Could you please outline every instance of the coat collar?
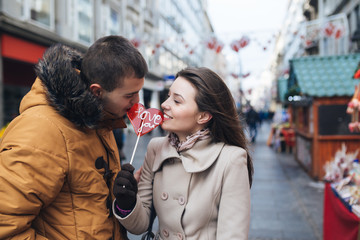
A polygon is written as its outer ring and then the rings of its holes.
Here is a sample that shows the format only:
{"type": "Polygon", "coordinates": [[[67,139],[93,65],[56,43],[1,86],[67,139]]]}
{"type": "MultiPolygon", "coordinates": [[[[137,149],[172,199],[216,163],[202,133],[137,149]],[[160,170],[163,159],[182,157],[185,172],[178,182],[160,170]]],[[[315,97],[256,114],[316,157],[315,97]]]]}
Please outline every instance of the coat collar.
{"type": "MultiPolygon", "coordinates": [[[[25,110],[34,106],[45,105],[49,105],[49,103],[47,99],[47,94],[46,90],[43,85],[43,84],[39,78],[37,78],[32,86],[31,91],[26,94],[22,100],[20,104],[20,113],[24,112],[25,110]]],[[[97,126],[97,128],[106,128],[104,129],[110,130],[118,128],[126,128],[127,126],[123,118],[121,118],[117,117],[110,113],[103,111],[102,117],[97,126]]],[[[79,125],[82,127],[84,126],[79,125]]]]}
{"type": "Polygon", "coordinates": [[[55,44],[46,50],[42,58],[35,67],[36,74],[41,81],[42,86],[41,91],[44,91],[48,105],[50,105],[60,114],[78,126],[84,128],[89,128],[94,129],[99,127],[99,124],[103,117],[103,107],[100,99],[93,94],[91,92],[89,88],[90,83],[78,73],[81,68],[82,54],[76,50],[61,44],[55,44]]]}
{"type": "Polygon", "coordinates": [[[178,153],[174,147],[170,145],[167,137],[163,139],[164,143],[161,146],[156,157],[154,161],[153,170],[155,172],[159,170],[163,162],[169,159],[173,158],[177,158],[181,160],[183,165],[186,172],[191,173],[202,172],[209,168],[216,160],[225,144],[221,142],[222,143],[213,143],[211,138],[203,140],[196,142],[194,146],[190,149],[178,153]]]}

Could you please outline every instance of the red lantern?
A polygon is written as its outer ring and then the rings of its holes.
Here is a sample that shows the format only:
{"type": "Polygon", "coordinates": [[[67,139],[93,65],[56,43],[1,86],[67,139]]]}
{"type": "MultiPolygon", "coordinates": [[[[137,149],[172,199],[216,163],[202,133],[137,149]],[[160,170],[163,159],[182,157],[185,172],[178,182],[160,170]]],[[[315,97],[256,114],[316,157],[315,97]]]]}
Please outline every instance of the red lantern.
{"type": "Polygon", "coordinates": [[[242,75],[243,78],[247,78],[250,74],[251,73],[247,73],[242,75]]]}
{"type": "Polygon", "coordinates": [[[230,42],[232,43],[230,44],[231,48],[232,49],[236,52],[238,52],[240,48],[239,41],[233,40],[235,41],[230,42]]]}
{"type": "Polygon", "coordinates": [[[216,45],[217,41],[216,38],[213,37],[206,42],[208,48],[210,49],[214,49],[216,45]]]}
{"type": "Polygon", "coordinates": [[[305,45],[308,47],[312,45],[314,43],[310,40],[306,40],[305,45]]]}
{"type": "Polygon", "coordinates": [[[342,37],[343,31],[341,29],[337,29],[335,32],[335,38],[338,39],[342,37]]]}
{"type": "Polygon", "coordinates": [[[139,47],[141,43],[140,39],[136,38],[134,38],[129,41],[137,48],[139,47]]]}
{"type": "Polygon", "coordinates": [[[239,44],[241,48],[243,48],[247,46],[249,44],[250,40],[247,36],[243,36],[239,41],[239,44]]]}
{"type": "Polygon", "coordinates": [[[238,74],[232,73],[231,72],[231,76],[236,79],[238,78],[238,74]]]}
{"type": "Polygon", "coordinates": [[[222,50],[224,46],[224,44],[219,42],[216,44],[216,50],[215,48],[216,53],[220,53],[222,50]]]}
{"type": "Polygon", "coordinates": [[[333,34],[335,27],[331,22],[329,23],[328,23],[324,30],[326,36],[329,37],[333,34]]]}

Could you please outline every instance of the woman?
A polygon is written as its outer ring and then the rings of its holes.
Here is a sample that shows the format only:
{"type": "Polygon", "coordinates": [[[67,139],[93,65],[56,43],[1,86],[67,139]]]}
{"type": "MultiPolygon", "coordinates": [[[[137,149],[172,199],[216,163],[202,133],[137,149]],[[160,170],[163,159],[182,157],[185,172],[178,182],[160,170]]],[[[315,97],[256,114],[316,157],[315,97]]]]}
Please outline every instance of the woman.
{"type": "Polygon", "coordinates": [[[135,178],[132,173],[134,169],[131,165],[124,165],[115,182],[114,192],[116,199],[114,210],[121,224],[131,233],[140,234],[148,228],[151,205],[153,202],[159,222],[159,229],[156,234],[159,239],[247,239],[250,219],[250,190],[253,172],[252,161],[247,150],[247,141],[238,117],[232,95],[223,80],[214,72],[206,68],[188,68],[179,72],[169,91],[168,99],[162,105],[165,119],[162,126],[170,134],[166,137],[155,138],[150,141],[143,166],[139,184],[137,189],[135,178]]]}

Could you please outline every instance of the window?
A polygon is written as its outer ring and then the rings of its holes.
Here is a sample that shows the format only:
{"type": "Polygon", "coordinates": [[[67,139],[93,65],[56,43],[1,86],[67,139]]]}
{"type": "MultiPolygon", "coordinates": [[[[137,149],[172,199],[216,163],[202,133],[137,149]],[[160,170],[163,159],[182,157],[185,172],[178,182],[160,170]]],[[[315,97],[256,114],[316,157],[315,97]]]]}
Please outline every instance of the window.
{"type": "Polygon", "coordinates": [[[50,0],[32,0],[30,3],[30,16],[31,20],[33,20],[49,27],[51,26],[51,18],[50,16],[53,11],[52,10],[52,1],[50,0]]]}
{"type": "Polygon", "coordinates": [[[318,114],[319,116],[318,122],[319,130],[319,135],[354,135],[357,133],[351,133],[348,128],[348,125],[351,121],[351,115],[346,113],[347,104],[342,104],[344,105],[338,104],[340,105],[323,105],[319,106],[318,114]]]}
{"type": "MultiPolygon", "coordinates": [[[[22,0],[21,3],[21,16],[24,21],[30,21],[30,22],[42,27],[49,29],[54,30],[54,0],[22,0]]],[[[13,13],[15,9],[15,8],[20,5],[14,5],[6,4],[5,7],[6,8],[12,13],[13,13]]],[[[16,1],[11,2],[14,4],[15,2],[16,1]]]]}
{"type": "Polygon", "coordinates": [[[94,31],[93,28],[93,1],[91,0],[75,0],[75,4],[74,6],[76,10],[75,13],[75,22],[76,26],[75,29],[75,33],[76,39],[82,41],[86,43],[91,43],[93,40],[94,31]]]}
{"type": "Polygon", "coordinates": [[[120,31],[120,26],[119,21],[120,23],[120,17],[118,12],[114,9],[110,7],[110,16],[108,16],[109,20],[108,22],[109,26],[109,33],[112,35],[118,35],[120,31]]]}

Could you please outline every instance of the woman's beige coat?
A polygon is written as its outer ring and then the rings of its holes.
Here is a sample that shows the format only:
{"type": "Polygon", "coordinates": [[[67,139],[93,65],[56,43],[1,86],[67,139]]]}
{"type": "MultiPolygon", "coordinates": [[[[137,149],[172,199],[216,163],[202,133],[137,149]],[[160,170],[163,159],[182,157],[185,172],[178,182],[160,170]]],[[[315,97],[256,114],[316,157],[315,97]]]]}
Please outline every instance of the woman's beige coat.
{"type": "Polygon", "coordinates": [[[149,144],[141,176],[137,201],[135,208],[127,217],[123,218],[117,216],[121,224],[131,232],[135,234],[140,234],[146,231],[149,221],[150,207],[153,199],[159,222],[158,239],[189,239],[198,240],[205,239],[232,240],[247,239],[250,219],[250,191],[247,167],[247,155],[245,150],[239,147],[225,145],[224,143],[211,143],[210,139],[199,141],[190,149],[179,154],[169,143],[167,137],[153,139],[149,144]]]}

